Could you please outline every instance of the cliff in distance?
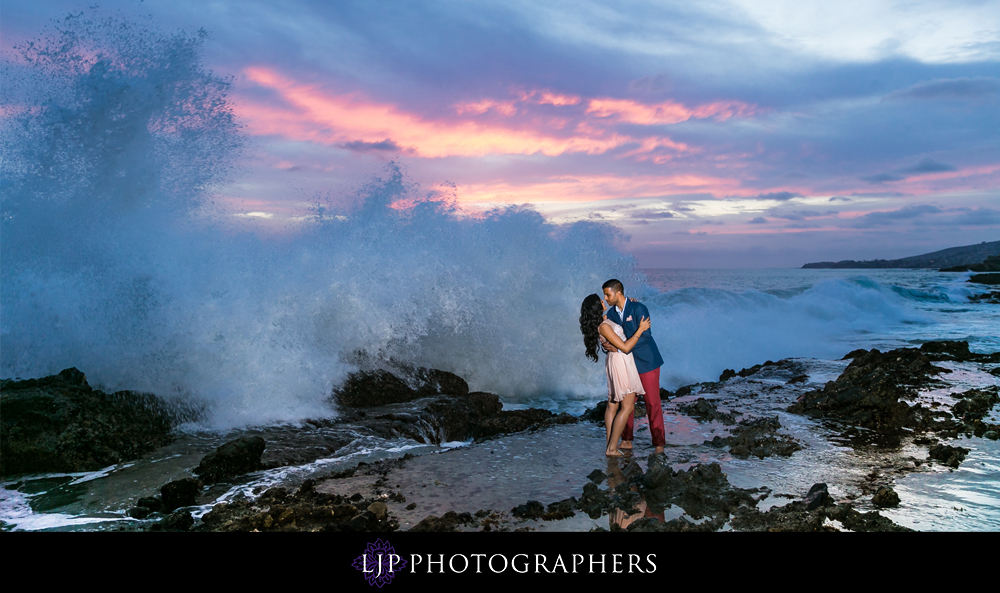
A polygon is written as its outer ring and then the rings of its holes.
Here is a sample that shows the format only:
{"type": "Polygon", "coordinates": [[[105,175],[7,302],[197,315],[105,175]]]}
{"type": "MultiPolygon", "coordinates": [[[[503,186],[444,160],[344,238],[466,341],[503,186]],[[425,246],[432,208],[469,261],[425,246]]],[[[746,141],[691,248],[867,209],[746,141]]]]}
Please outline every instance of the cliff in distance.
{"type": "Polygon", "coordinates": [[[966,246],[949,248],[926,254],[891,260],[880,259],[861,261],[848,260],[837,262],[824,262],[808,263],[802,266],[803,269],[818,268],[858,268],[862,269],[883,268],[949,268],[961,266],[967,266],[983,262],[987,257],[1000,255],[1000,241],[994,241],[966,246]]]}

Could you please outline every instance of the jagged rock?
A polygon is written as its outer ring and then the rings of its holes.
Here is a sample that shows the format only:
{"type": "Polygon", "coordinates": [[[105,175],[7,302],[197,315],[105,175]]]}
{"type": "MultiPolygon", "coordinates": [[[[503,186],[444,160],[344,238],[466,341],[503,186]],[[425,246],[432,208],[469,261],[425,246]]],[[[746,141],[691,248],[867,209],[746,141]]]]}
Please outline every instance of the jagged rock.
{"type": "Polygon", "coordinates": [[[181,507],[186,507],[195,505],[197,496],[201,491],[202,486],[199,481],[191,478],[185,478],[167,483],[161,489],[162,512],[169,512],[181,507]]]}
{"type": "Polygon", "coordinates": [[[698,524],[693,523],[682,516],[672,520],[664,522],[654,518],[641,518],[636,520],[627,527],[626,531],[631,532],[659,532],[678,533],[714,532],[721,528],[726,522],[724,517],[720,517],[708,520],[698,524]]]}
{"type": "Polygon", "coordinates": [[[807,510],[811,510],[835,504],[834,500],[828,491],[828,486],[824,483],[817,483],[812,486],[803,501],[807,510]]]}
{"type": "Polygon", "coordinates": [[[897,493],[892,488],[884,487],[879,489],[873,497],[872,502],[875,506],[884,508],[891,507],[896,507],[900,504],[900,499],[897,493]]]}
{"type": "Polygon", "coordinates": [[[955,447],[942,444],[938,444],[930,447],[928,460],[937,460],[948,466],[954,468],[958,468],[960,464],[971,450],[963,447],[955,447]]]}
{"type": "Polygon", "coordinates": [[[464,513],[458,514],[453,511],[450,511],[439,517],[431,515],[422,520],[408,531],[413,532],[453,532],[458,525],[470,524],[475,522],[470,513],[464,513]]]}
{"type": "Polygon", "coordinates": [[[200,531],[343,531],[390,532],[398,529],[398,524],[389,514],[381,515],[379,505],[385,505],[379,500],[366,500],[362,497],[355,501],[339,495],[316,492],[314,480],[306,480],[295,494],[289,494],[285,488],[271,488],[255,500],[219,504],[203,516],[200,531]]]}
{"type": "Polygon", "coordinates": [[[646,472],[642,479],[641,493],[650,507],[660,509],[674,504],[683,508],[688,515],[696,519],[706,516],[716,517],[723,513],[732,514],[740,505],[756,505],[756,500],[750,491],[732,487],[723,473],[718,463],[691,466],[687,471],[675,472],[664,461],[662,456],[652,455],[646,472]]]}
{"type": "Polygon", "coordinates": [[[134,459],[173,440],[170,433],[175,419],[174,412],[155,395],[124,391],[108,394],[90,387],[84,374],[75,368],[68,368],[56,375],[23,381],[7,380],[0,381],[0,471],[2,475],[42,472],[68,472],[91,471],[134,459]]]}
{"type": "Polygon", "coordinates": [[[577,505],[578,508],[585,513],[592,519],[598,519],[603,513],[608,506],[609,498],[606,491],[602,490],[593,482],[589,482],[583,486],[583,494],[577,505]]]}
{"type": "Polygon", "coordinates": [[[545,514],[545,508],[543,504],[537,501],[528,501],[528,502],[512,509],[512,514],[516,517],[524,519],[535,519],[540,517],[545,514]]]}
{"type": "Polygon", "coordinates": [[[965,392],[951,395],[956,399],[961,400],[952,407],[953,414],[966,422],[973,422],[977,420],[982,420],[1000,400],[996,387],[984,389],[973,389],[965,392]]]}
{"type": "Polygon", "coordinates": [[[887,532],[912,530],[898,525],[875,512],[861,514],[849,504],[836,504],[829,495],[826,484],[821,483],[814,485],[802,501],[796,501],[780,507],[774,507],[763,513],[755,508],[747,506],[740,507],[731,521],[731,525],[735,531],[764,531],[779,532],[784,531],[803,532],[840,531],[836,526],[830,524],[828,520],[838,521],[847,529],[854,531],[864,531],[887,532]]]}
{"type": "Polygon", "coordinates": [[[851,360],[859,357],[864,355],[868,353],[868,350],[862,349],[856,349],[845,355],[841,360],[851,360]]]}
{"type": "Polygon", "coordinates": [[[565,413],[557,415],[548,410],[531,408],[522,410],[502,411],[494,416],[483,421],[476,427],[474,432],[477,439],[484,439],[500,434],[507,434],[541,427],[553,424],[564,424],[577,422],[577,418],[565,413]]]}
{"type": "MultiPolygon", "coordinates": [[[[838,379],[827,383],[823,389],[804,393],[788,408],[788,412],[839,419],[854,425],[889,432],[897,431],[901,428],[918,426],[928,411],[916,406],[911,407],[899,399],[913,396],[915,387],[930,382],[932,375],[951,371],[931,365],[935,346],[931,346],[925,351],[909,348],[895,350],[885,353],[875,349],[854,358],[838,379]]],[[[952,356],[955,349],[944,345],[936,352],[938,360],[944,356],[943,351],[948,350],[947,356],[952,356]]]]}
{"type": "Polygon", "coordinates": [[[379,501],[375,502],[368,506],[366,510],[372,513],[375,517],[377,521],[384,521],[388,516],[388,506],[383,502],[379,501]]]}
{"type": "Polygon", "coordinates": [[[262,469],[261,458],[266,446],[264,439],[258,436],[252,437],[242,437],[224,444],[204,457],[194,472],[206,483],[213,483],[262,469]]]}
{"type": "Polygon", "coordinates": [[[719,448],[729,445],[731,454],[735,457],[745,459],[751,456],[755,456],[762,459],[772,455],[789,456],[803,447],[791,436],[776,432],[781,426],[777,416],[770,418],[755,418],[742,421],[738,427],[732,431],[732,435],[728,437],[717,436],[704,443],[719,448]]]}
{"type": "Polygon", "coordinates": [[[346,407],[371,407],[404,402],[435,395],[450,395],[461,396],[469,394],[469,388],[464,379],[450,372],[420,367],[405,367],[400,371],[401,377],[384,369],[364,370],[350,374],[344,384],[334,391],[333,396],[337,403],[346,407]]]}
{"type": "Polygon", "coordinates": [[[189,531],[194,524],[194,520],[190,513],[182,511],[178,511],[169,515],[148,528],[152,531],[189,531]]]}
{"type": "Polygon", "coordinates": [[[705,422],[718,421],[724,424],[729,425],[735,424],[735,415],[731,413],[727,413],[719,412],[715,403],[704,398],[698,398],[695,402],[677,407],[680,411],[686,415],[696,419],[700,422],[705,422]]]}
{"type": "Polygon", "coordinates": [[[588,474],[587,478],[592,482],[599,484],[603,482],[607,478],[607,474],[600,470],[596,469],[589,474],[588,474]]]}

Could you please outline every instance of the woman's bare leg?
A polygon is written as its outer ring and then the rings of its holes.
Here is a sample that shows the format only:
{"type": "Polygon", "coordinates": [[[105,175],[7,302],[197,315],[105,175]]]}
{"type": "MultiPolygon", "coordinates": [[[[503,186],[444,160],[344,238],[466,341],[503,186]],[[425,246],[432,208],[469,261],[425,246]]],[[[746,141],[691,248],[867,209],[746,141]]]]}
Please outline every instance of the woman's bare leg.
{"type": "Polygon", "coordinates": [[[635,393],[630,393],[625,396],[614,419],[611,434],[609,438],[606,455],[613,456],[618,456],[622,455],[617,446],[619,440],[624,430],[628,417],[632,412],[634,407],[635,397],[635,393]]]}
{"type": "Polygon", "coordinates": [[[610,442],[613,421],[620,405],[616,402],[609,401],[605,413],[606,435],[606,442],[610,442]]]}

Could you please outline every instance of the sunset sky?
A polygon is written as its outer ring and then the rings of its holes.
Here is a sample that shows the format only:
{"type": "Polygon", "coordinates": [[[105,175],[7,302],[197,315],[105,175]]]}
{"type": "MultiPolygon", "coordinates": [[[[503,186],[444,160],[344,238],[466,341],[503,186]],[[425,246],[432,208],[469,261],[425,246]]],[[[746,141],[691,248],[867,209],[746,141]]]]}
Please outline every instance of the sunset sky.
{"type": "MultiPolygon", "coordinates": [[[[100,3],[105,13],[149,14],[164,31],[205,29],[210,35],[204,47],[206,68],[233,78],[231,98],[251,140],[242,172],[222,193],[235,214],[259,216],[262,224],[289,219],[320,193],[349,205],[357,191],[394,160],[420,193],[451,193],[471,216],[497,206],[528,204],[552,221],[606,220],[631,237],[627,247],[644,267],[787,267],[820,260],[894,258],[1000,238],[1000,6],[991,0],[804,2],[800,0],[711,0],[702,2],[362,1],[145,0],[100,3]]],[[[88,6],[81,2],[7,0],[2,10],[2,49],[37,36],[51,20],[88,6]]]]}

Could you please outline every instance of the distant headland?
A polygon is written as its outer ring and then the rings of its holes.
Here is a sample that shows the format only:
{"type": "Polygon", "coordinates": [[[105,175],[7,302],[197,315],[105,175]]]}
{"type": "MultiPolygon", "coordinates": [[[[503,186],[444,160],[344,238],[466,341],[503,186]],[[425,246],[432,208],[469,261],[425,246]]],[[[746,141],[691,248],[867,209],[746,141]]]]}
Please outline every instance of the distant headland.
{"type": "Polygon", "coordinates": [[[834,262],[825,262],[807,263],[801,267],[804,269],[839,268],[843,269],[856,268],[864,269],[881,268],[936,268],[941,269],[968,266],[982,262],[988,257],[1000,255],[1000,241],[992,241],[973,245],[949,248],[926,254],[891,260],[878,259],[861,261],[849,260],[834,262]]]}

